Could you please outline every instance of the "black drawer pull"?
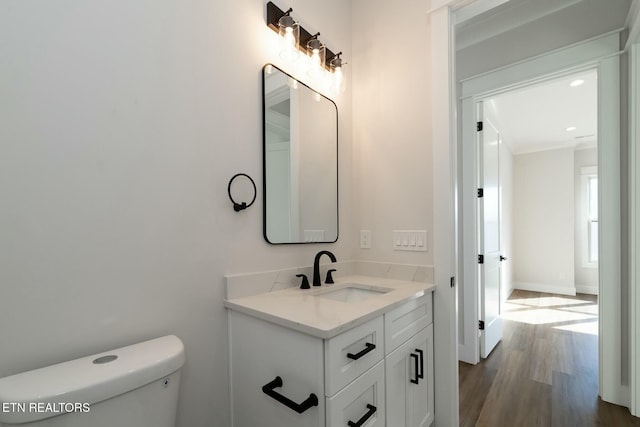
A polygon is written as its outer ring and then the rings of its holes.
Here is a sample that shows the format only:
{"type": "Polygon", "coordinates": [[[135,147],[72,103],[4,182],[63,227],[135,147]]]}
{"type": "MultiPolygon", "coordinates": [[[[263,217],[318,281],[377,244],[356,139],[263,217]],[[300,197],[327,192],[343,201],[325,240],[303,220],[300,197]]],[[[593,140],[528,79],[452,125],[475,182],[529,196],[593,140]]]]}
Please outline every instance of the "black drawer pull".
{"type": "Polygon", "coordinates": [[[376,345],[371,343],[365,343],[366,348],[356,354],[349,353],[348,352],[347,357],[354,360],[358,360],[359,359],[376,348],[376,345]]]}
{"type": "Polygon", "coordinates": [[[410,382],[414,384],[419,384],[419,377],[420,379],[419,372],[419,360],[418,362],[419,357],[416,353],[411,353],[410,356],[414,361],[414,367],[415,375],[416,375],[415,379],[410,379],[410,382]]]}
{"type": "Polygon", "coordinates": [[[423,350],[419,349],[415,349],[416,352],[419,353],[420,359],[420,370],[418,371],[417,378],[422,379],[424,379],[424,357],[423,350]]]}
{"type": "Polygon", "coordinates": [[[280,394],[273,389],[284,386],[281,377],[277,376],[275,379],[262,387],[262,391],[269,396],[293,410],[300,414],[314,406],[318,406],[318,399],[316,395],[312,393],[309,396],[306,400],[299,404],[280,394]]]}
{"type": "Polygon", "coordinates": [[[376,412],[377,408],[371,404],[367,404],[368,413],[364,414],[362,418],[356,422],[349,421],[348,424],[349,427],[360,427],[376,412]]]}

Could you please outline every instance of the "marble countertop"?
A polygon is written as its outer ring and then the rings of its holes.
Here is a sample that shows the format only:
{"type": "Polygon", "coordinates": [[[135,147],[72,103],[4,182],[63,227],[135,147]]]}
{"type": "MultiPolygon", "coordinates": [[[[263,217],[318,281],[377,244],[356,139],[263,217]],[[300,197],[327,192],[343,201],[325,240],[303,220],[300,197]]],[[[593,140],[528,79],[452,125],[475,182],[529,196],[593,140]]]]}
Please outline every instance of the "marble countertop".
{"type": "Polygon", "coordinates": [[[225,307],[320,338],[326,339],[334,337],[342,332],[376,317],[409,301],[418,298],[435,289],[435,285],[421,282],[406,281],[366,276],[347,276],[336,280],[335,284],[303,290],[296,287],[250,296],[225,300],[225,307]],[[355,285],[361,289],[370,289],[383,288],[388,291],[358,302],[348,302],[317,296],[355,285]]]}

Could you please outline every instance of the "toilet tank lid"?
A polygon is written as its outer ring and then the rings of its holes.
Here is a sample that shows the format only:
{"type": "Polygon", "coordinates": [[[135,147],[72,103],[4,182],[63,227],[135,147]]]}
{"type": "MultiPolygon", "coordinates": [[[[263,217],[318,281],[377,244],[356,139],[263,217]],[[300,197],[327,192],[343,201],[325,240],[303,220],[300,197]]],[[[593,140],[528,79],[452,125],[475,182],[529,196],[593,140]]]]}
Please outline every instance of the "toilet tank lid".
{"type": "Polygon", "coordinates": [[[174,334],[140,343],[50,366],[14,375],[0,379],[0,408],[22,409],[17,404],[25,404],[28,410],[0,410],[0,423],[33,421],[57,415],[56,413],[29,411],[29,404],[42,403],[60,407],[60,403],[80,403],[93,404],[119,395],[151,383],[179,370],[184,365],[184,345],[174,334]]]}

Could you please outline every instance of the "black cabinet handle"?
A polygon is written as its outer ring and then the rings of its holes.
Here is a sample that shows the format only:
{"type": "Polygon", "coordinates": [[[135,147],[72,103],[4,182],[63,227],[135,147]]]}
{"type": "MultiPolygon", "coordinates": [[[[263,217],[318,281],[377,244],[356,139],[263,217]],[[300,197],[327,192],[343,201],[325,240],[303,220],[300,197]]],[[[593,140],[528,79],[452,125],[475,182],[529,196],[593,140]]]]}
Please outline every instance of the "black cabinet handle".
{"type": "Polygon", "coordinates": [[[420,365],[420,369],[417,374],[417,378],[420,379],[424,379],[424,357],[423,350],[419,349],[415,349],[416,352],[419,353],[420,365]]]}
{"type": "Polygon", "coordinates": [[[280,394],[273,389],[284,386],[281,377],[277,376],[275,379],[262,387],[262,391],[269,396],[293,410],[300,414],[314,406],[318,406],[318,399],[316,395],[312,393],[309,396],[306,400],[299,404],[280,394]]]}
{"type": "Polygon", "coordinates": [[[367,408],[368,410],[366,414],[356,422],[348,421],[348,426],[351,427],[360,427],[376,412],[377,408],[371,404],[367,404],[367,408]]]}
{"type": "Polygon", "coordinates": [[[410,356],[414,361],[414,367],[415,375],[416,375],[415,379],[411,379],[410,382],[414,384],[418,384],[419,382],[419,360],[418,362],[419,357],[416,353],[411,353],[410,356]]]}
{"type": "Polygon", "coordinates": [[[500,261],[504,261],[507,260],[507,257],[505,257],[501,255],[500,256],[500,261]]]}
{"type": "Polygon", "coordinates": [[[347,357],[354,360],[358,360],[359,359],[376,348],[376,345],[371,343],[365,343],[366,348],[356,354],[349,353],[348,352],[347,357]]]}

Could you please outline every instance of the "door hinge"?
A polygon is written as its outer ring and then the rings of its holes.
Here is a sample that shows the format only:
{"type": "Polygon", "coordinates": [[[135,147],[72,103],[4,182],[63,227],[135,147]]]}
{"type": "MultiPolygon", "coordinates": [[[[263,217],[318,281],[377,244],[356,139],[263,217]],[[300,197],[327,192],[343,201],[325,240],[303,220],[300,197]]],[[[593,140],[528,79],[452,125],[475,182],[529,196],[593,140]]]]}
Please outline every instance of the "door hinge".
{"type": "Polygon", "coordinates": [[[483,320],[479,320],[479,328],[480,330],[484,330],[485,328],[485,324],[483,320]]]}
{"type": "Polygon", "coordinates": [[[455,287],[455,277],[451,277],[450,280],[450,286],[451,288],[455,287]]]}
{"type": "Polygon", "coordinates": [[[478,255],[478,263],[480,264],[484,264],[484,255],[478,255]]]}
{"type": "Polygon", "coordinates": [[[484,189],[482,188],[478,188],[477,191],[477,196],[478,198],[482,198],[484,195],[484,189]]]}
{"type": "Polygon", "coordinates": [[[483,129],[483,123],[482,121],[478,121],[477,124],[477,131],[482,131],[483,129]]]}

